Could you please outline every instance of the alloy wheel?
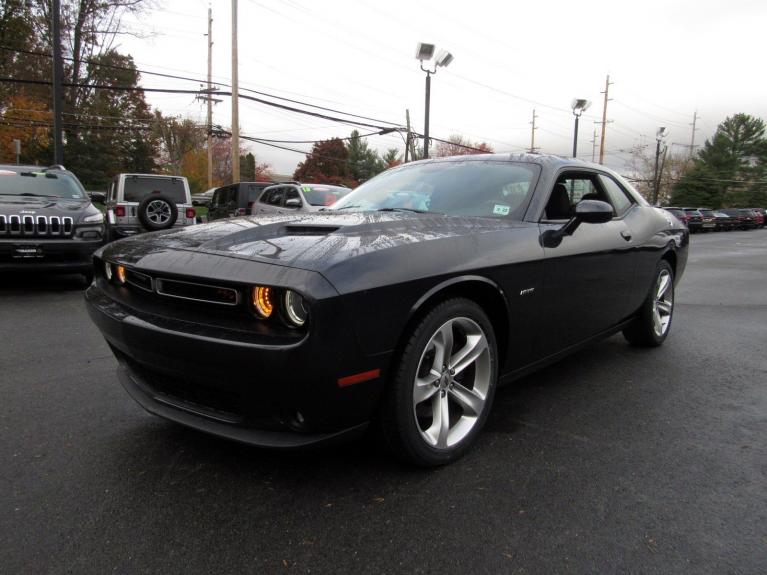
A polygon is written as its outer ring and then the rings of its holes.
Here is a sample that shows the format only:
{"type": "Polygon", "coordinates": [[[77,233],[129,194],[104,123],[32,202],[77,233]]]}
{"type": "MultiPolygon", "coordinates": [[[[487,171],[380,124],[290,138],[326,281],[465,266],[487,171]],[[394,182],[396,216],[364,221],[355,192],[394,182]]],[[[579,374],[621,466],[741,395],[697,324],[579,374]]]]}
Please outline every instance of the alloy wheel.
{"type": "Polygon", "coordinates": [[[148,219],[155,224],[160,225],[164,224],[170,220],[171,216],[170,207],[167,202],[158,199],[153,201],[148,204],[146,212],[148,219]]]}
{"type": "Polygon", "coordinates": [[[421,355],[413,387],[413,409],[418,431],[427,444],[435,448],[444,449],[454,446],[466,437],[476,425],[484,409],[490,388],[492,369],[490,349],[485,333],[477,322],[465,317],[457,317],[446,322],[431,336],[421,355]]]}
{"type": "Polygon", "coordinates": [[[655,296],[653,308],[653,328],[655,333],[658,337],[665,335],[669,327],[673,310],[673,291],[671,274],[668,270],[662,269],[658,276],[658,279],[656,283],[655,296]]]}

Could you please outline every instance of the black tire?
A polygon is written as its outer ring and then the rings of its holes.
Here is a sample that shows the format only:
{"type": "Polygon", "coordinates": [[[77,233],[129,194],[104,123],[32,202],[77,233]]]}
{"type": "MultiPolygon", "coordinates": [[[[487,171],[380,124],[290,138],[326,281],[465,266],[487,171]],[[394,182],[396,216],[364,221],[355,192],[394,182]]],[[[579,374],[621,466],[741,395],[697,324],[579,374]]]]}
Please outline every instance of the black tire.
{"type": "Polygon", "coordinates": [[[139,204],[137,210],[138,218],[143,228],[149,231],[157,231],[171,228],[176,222],[178,215],[178,209],[176,203],[166,195],[162,194],[151,194],[143,198],[139,204]]]}
{"type": "Polygon", "coordinates": [[[380,419],[382,435],[387,447],[396,457],[427,468],[451,463],[465,454],[484,425],[493,401],[497,380],[497,347],[493,327],[483,309],[470,299],[457,298],[445,301],[435,306],[419,320],[409,334],[401,351],[393,366],[391,379],[382,403],[380,419]],[[439,347],[448,340],[441,339],[448,332],[451,344],[446,367],[441,368],[441,374],[434,378],[434,366],[441,362],[439,347]],[[427,394],[421,402],[416,402],[415,394],[418,389],[427,394]],[[469,352],[470,361],[461,360],[461,352],[469,352]],[[417,376],[422,382],[434,380],[425,385],[416,386],[417,376]],[[447,426],[439,426],[444,412],[447,426]],[[438,436],[430,443],[430,432],[438,436]]]}
{"type": "Polygon", "coordinates": [[[673,318],[674,292],[674,277],[673,270],[667,260],[660,260],[656,267],[651,286],[635,320],[623,330],[623,334],[630,344],[645,347],[657,347],[663,344],[670,331],[673,318]],[[666,290],[661,293],[663,278],[667,278],[666,290]]]}

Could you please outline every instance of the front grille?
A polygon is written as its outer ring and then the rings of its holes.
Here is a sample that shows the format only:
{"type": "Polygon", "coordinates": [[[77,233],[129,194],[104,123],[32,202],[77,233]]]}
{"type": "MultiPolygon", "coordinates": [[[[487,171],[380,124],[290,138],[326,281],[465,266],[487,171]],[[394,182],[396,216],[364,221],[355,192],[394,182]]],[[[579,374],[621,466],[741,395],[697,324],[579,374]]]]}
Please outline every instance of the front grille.
{"type": "Polygon", "coordinates": [[[157,293],[160,295],[182,299],[232,306],[236,306],[239,302],[239,292],[232,288],[220,286],[160,278],[156,279],[157,287],[157,293]]]}
{"type": "Polygon", "coordinates": [[[0,215],[0,237],[37,238],[60,237],[70,237],[74,229],[74,223],[73,218],[69,217],[50,216],[38,216],[19,214],[13,214],[11,215],[0,215]]]}

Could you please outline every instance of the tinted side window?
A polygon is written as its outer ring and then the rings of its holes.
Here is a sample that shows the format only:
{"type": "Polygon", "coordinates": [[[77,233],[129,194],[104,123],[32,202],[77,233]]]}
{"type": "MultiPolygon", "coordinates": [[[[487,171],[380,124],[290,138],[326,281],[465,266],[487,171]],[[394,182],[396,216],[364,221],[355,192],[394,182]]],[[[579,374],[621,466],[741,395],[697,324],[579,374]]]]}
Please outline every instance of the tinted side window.
{"type": "Polygon", "coordinates": [[[282,203],[282,198],[284,195],[284,188],[274,188],[265,191],[259,200],[259,202],[274,206],[280,206],[282,203]]]}
{"type": "MultiPolygon", "coordinates": [[[[285,201],[293,199],[294,200],[298,200],[300,206],[302,203],[299,191],[292,187],[290,187],[285,190],[285,201]]],[[[290,206],[293,207],[295,206],[290,206]]]]}
{"type": "Polygon", "coordinates": [[[633,203],[621,186],[614,180],[608,176],[600,175],[599,178],[606,192],[617,216],[623,215],[633,203]]]}

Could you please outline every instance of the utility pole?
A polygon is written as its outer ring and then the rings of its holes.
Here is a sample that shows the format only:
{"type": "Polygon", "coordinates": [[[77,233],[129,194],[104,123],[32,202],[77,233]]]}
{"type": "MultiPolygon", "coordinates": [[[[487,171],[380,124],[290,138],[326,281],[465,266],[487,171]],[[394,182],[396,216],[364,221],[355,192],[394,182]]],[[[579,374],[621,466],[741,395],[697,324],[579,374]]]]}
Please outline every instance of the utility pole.
{"type": "Polygon", "coordinates": [[[213,44],[212,37],[212,9],[209,5],[208,12],[208,50],[207,73],[207,88],[208,92],[207,97],[207,181],[208,179],[207,188],[209,189],[213,187],[213,163],[212,140],[212,48],[213,44]]]}
{"type": "Polygon", "coordinates": [[[597,131],[596,126],[594,126],[593,131],[593,137],[591,141],[592,145],[592,163],[594,163],[596,158],[597,136],[597,131]]]}
{"type": "Polygon", "coordinates": [[[239,133],[238,86],[238,53],[237,30],[237,4],[238,0],[232,0],[232,125],[231,129],[232,133],[232,178],[235,183],[240,181],[239,133]]]}
{"type": "Polygon", "coordinates": [[[63,70],[61,47],[60,12],[60,0],[52,0],[53,58],[53,108],[54,164],[63,164],[62,112],[63,102],[62,88],[63,70]]]}
{"type": "Polygon", "coordinates": [[[605,137],[607,121],[607,104],[609,100],[609,86],[612,84],[609,79],[609,75],[607,75],[606,80],[604,94],[604,100],[601,127],[600,151],[599,156],[599,163],[604,164],[605,141],[605,137]]]}
{"type": "Polygon", "coordinates": [[[406,119],[407,133],[405,150],[404,159],[404,163],[409,163],[409,157],[411,142],[411,135],[410,118],[409,109],[406,109],[406,119]]]}
{"type": "Polygon", "coordinates": [[[697,113],[697,109],[694,113],[692,125],[692,129],[691,142],[690,147],[689,158],[692,159],[694,153],[695,145],[695,137],[697,118],[698,120],[697,113]]]}
{"type": "Polygon", "coordinates": [[[535,109],[533,109],[532,120],[530,123],[532,124],[531,135],[531,140],[530,153],[536,153],[537,149],[535,146],[535,132],[537,129],[536,125],[536,121],[537,117],[535,109]]]}

